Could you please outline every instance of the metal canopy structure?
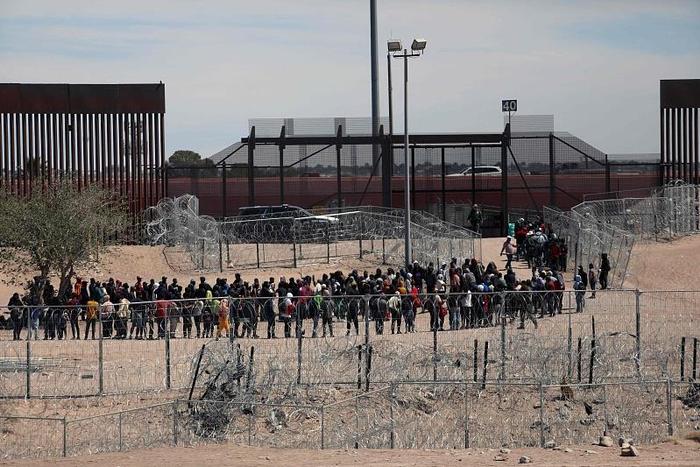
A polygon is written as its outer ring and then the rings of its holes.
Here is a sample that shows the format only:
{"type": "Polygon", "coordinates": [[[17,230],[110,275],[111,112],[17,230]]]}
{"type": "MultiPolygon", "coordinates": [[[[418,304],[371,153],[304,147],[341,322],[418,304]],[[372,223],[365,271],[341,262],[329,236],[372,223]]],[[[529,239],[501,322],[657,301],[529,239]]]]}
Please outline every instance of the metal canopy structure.
{"type": "MultiPolygon", "coordinates": [[[[392,181],[394,174],[394,151],[404,147],[403,135],[392,135],[384,134],[384,126],[380,126],[378,136],[364,135],[348,135],[344,133],[342,125],[338,125],[336,136],[322,135],[286,135],[286,128],[283,124],[279,136],[274,137],[268,136],[256,137],[255,126],[251,127],[249,135],[241,139],[241,144],[219,162],[225,168],[226,160],[245,145],[247,149],[248,199],[249,206],[257,203],[255,185],[255,146],[264,145],[278,146],[279,154],[279,182],[280,204],[285,202],[284,152],[288,146],[322,146],[319,150],[306,157],[310,157],[333,146],[336,152],[337,161],[336,188],[337,206],[342,206],[343,188],[343,178],[341,172],[341,151],[344,146],[356,146],[367,145],[380,147],[381,151],[378,158],[374,161],[371,173],[366,183],[365,193],[372,181],[378,165],[381,164],[381,178],[382,207],[396,207],[393,202],[392,181]]],[[[501,224],[503,233],[507,229],[508,209],[508,147],[510,140],[510,128],[507,124],[503,133],[457,133],[413,134],[409,146],[412,152],[417,148],[443,149],[448,148],[472,148],[479,147],[500,148],[502,173],[501,174],[501,209],[502,215],[501,224]]],[[[472,177],[472,191],[476,190],[476,182],[472,177]]],[[[443,174],[442,194],[446,192],[443,174]]],[[[472,166],[475,165],[472,151],[472,166]]],[[[444,173],[444,151],[443,153],[443,171],[444,173]]],[[[443,213],[445,195],[443,198],[443,213]]]]}
{"type": "MultiPolygon", "coordinates": [[[[206,166],[168,166],[168,195],[174,197],[189,193],[199,197],[201,213],[218,218],[234,217],[244,206],[289,204],[326,213],[359,206],[381,206],[401,209],[405,206],[406,178],[403,135],[386,135],[389,121],[383,119],[384,126],[377,138],[371,137],[371,119],[363,117],[329,117],[325,118],[258,118],[249,120],[248,135],[211,156],[206,166]],[[375,144],[380,148],[380,157],[375,159],[372,149],[375,144]]],[[[583,201],[586,194],[628,190],[650,190],[659,183],[659,162],[609,162],[606,154],[583,140],[565,131],[555,131],[551,125],[548,130],[489,133],[434,133],[413,135],[408,150],[410,203],[413,209],[427,212],[453,224],[468,226],[468,215],[473,204],[481,204],[483,216],[482,231],[487,235],[499,234],[505,229],[507,214],[512,219],[540,216],[542,206],[555,206],[561,209],[569,209],[583,201]],[[466,169],[482,166],[493,168],[492,174],[477,174],[466,169]]]]}

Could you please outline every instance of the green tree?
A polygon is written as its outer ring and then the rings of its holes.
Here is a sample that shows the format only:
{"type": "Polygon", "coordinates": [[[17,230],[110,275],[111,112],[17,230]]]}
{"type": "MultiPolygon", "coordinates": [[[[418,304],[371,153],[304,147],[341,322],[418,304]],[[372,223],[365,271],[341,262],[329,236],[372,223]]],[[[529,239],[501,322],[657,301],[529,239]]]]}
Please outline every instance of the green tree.
{"type": "Polygon", "coordinates": [[[199,153],[189,150],[176,150],[169,158],[168,176],[203,177],[216,176],[218,172],[213,161],[208,158],[202,159],[199,153]]]}
{"type": "Polygon", "coordinates": [[[31,197],[23,198],[5,192],[0,195],[0,269],[9,277],[9,282],[16,282],[17,277],[38,272],[31,286],[31,293],[41,301],[46,280],[52,275],[59,276],[59,296],[64,296],[70,289],[70,279],[75,273],[75,269],[95,261],[94,253],[106,247],[106,239],[122,231],[127,224],[128,219],[125,207],[114,199],[111,193],[98,187],[89,187],[79,191],[75,185],[65,181],[49,184],[39,180],[31,197]]]}
{"type": "Polygon", "coordinates": [[[193,166],[200,165],[203,161],[200,154],[194,151],[188,150],[176,150],[169,158],[169,163],[175,166],[179,165],[184,166],[193,166]]]}

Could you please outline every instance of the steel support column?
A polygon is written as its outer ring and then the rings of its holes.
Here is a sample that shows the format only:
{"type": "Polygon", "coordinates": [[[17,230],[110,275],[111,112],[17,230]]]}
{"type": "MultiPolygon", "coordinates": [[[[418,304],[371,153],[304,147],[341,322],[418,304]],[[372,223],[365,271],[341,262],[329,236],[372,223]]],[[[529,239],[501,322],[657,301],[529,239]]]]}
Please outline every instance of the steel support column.
{"type": "Polygon", "coordinates": [[[343,129],[342,125],[338,125],[337,132],[337,138],[335,146],[336,150],[336,163],[337,167],[336,172],[336,201],[338,212],[339,212],[342,205],[342,171],[341,150],[343,145],[342,143],[343,129]]]}
{"type": "Polygon", "coordinates": [[[549,202],[550,206],[556,206],[555,189],[555,149],[554,136],[551,132],[549,135],[549,202]]]}
{"type": "Polygon", "coordinates": [[[248,203],[251,207],[255,205],[255,189],[254,166],[255,137],[255,126],[252,126],[250,130],[247,149],[248,149],[248,163],[247,167],[248,189],[248,203]]]}
{"type": "Polygon", "coordinates": [[[280,133],[280,141],[278,145],[279,153],[279,179],[280,203],[283,204],[285,203],[284,180],[284,160],[285,138],[286,130],[285,125],[282,125],[280,133]]]}

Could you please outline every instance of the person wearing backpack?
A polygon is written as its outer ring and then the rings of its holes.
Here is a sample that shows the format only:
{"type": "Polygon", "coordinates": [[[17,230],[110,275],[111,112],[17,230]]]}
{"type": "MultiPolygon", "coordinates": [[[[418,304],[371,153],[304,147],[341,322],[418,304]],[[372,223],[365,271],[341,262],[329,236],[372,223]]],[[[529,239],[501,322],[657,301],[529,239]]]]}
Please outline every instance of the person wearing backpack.
{"type": "Polygon", "coordinates": [[[588,298],[595,299],[596,297],[596,293],[597,279],[596,272],[592,263],[589,263],[588,280],[589,285],[591,292],[591,296],[588,298]]]}

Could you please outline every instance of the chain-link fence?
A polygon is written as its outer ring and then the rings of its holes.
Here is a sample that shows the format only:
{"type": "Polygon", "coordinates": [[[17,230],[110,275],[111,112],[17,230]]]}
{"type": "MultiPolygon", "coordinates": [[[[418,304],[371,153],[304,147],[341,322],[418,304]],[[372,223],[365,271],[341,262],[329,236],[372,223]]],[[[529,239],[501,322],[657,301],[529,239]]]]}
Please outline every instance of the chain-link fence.
{"type": "MultiPolygon", "coordinates": [[[[266,387],[302,384],[360,386],[419,380],[558,384],[562,381],[593,383],[662,378],[695,378],[697,371],[697,341],[699,292],[643,292],[621,291],[599,291],[594,299],[576,291],[484,293],[406,296],[396,311],[379,296],[304,297],[289,299],[296,311],[286,316],[284,299],[232,299],[225,326],[214,302],[176,301],[162,307],[158,302],[141,304],[147,311],[124,316],[98,314],[94,339],[87,321],[76,321],[80,337],[87,335],[89,340],[66,340],[57,338],[56,310],[44,310],[43,316],[30,307],[31,340],[20,325],[21,340],[0,340],[0,393],[4,398],[67,397],[161,391],[202,386],[196,379],[197,365],[217,365],[231,359],[251,366],[250,382],[266,387]]],[[[3,338],[10,339],[9,331],[2,331],[3,338]]]]}
{"type": "Polygon", "coordinates": [[[594,219],[598,222],[612,226],[638,239],[649,239],[653,240],[670,239],[678,236],[696,233],[700,230],[700,197],[699,187],[695,185],[676,184],[658,188],[651,197],[639,198],[628,198],[587,201],[573,207],[572,211],[587,219],[594,219]]]}
{"type": "Polygon", "coordinates": [[[564,212],[545,207],[543,211],[544,220],[559,237],[564,240],[568,248],[567,267],[574,271],[580,265],[586,270],[589,264],[593,264],[596,269],[600,268],[603,254],[607,255],[611,267],[608,278],[608,285],[620,288],[623,286],[635,239],[634,235],[618,228],[613,224],[602,221],[590,213],[582,214],[578,211],[564,212]]]}
{"type": "Polygon", "coordinates": [[[257,396],[253,387],[246,390],[248,400],[174,400],[155,405],[77,419],[34,417],[0,416],[4,439],[0,447],[0,459],[71,456],[166,446],[194,446],[225,442],[271,448],[341,449],[365,448],[402,449],[445,449],[550,446],[595,443],[601,434],[633,440],[640,444],[661,442],[670,435],[683,434],[697,429],[700,418],[698,400],[688,401],[688,394],[694,391],[697,399],[697,384],[668,379],[589,384],[563,382],[559,384],[476,383],[466,380],[457,382],[397,382],[366,391],[326,389],[291,396],[312,402],[282,403],[264,399],[268,394],[257,396]]]}
{"type": "MultiPolygon", "coordinates": [[[[280,207],[278,211],[263,209],[259,214],[229,218],[221,222],[207,216],[199,216],[199,200],[191,195],[184,195],[173,200],[165,199],[146,212],[148,237],[152,243],[160,243],[184,250],[195,268],[202,270],[280,265],[295,267],[303,263],[330,262],[331,258],[346,257],[371,257],[385,264],[404,264],[405,211],[370,207],[338,209],[331,213],[323,211],[310,212],[299,208],[280,207]]],[[[447,222],[430,213],[413,211],[411,221],[411,239],[413,258],[425,264],[447,262],[452,258],[480,258],[480,234],[447,222]]]]}

